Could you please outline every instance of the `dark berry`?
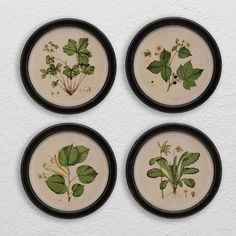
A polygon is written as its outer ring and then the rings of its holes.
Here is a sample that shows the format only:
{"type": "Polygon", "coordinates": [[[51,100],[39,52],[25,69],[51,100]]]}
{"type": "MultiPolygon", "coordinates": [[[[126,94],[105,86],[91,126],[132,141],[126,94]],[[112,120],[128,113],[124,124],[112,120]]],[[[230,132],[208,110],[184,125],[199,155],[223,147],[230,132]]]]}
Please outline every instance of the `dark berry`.
{"type": "Polygon", "coordinates": [[[174,78],[177,79],[177,75],[175,75],[174,78]]]}
{"type": "Polygon", "coordinates": [[[151,83],[154,83],[154,81],[151,81],[151,83]]]}
{"type": "Polygon", "coordinates": [[[177,82],[175,81],[173,81],[174,86],[177,82]]]}

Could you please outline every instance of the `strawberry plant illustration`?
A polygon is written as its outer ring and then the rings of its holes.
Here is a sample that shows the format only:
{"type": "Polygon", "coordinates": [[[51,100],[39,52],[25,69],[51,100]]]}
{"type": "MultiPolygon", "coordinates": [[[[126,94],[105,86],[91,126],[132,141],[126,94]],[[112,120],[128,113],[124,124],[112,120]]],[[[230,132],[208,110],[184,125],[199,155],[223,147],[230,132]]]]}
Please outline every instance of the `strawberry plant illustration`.
{"type": "Polygon", "coordinates": [[[49,189],[56,194],[67,194],[68,203],[72,197],[76,198],[82,196],[85,190],[85,185],[93,182],[98,174],[94,168],[88,165],[81,165],[76,168],[76,173],[72,173],[71,167],[83,162],[87,159],[89,151],[87,147],[79,145],[80,146],[75,146],[72,144],[61,149],[60,148],[58,155],[55,155],[51,158],[49,163],[44,163],[42,168],[46,171],[42,173],[38,173],[38,177],[44,180],[49,189]]]}
{"type": "MultiPolygon", "coordinates": [[[[169,185],[171,186],[173,195],[176,195],[178,187],[182,188],[184,185],[189,188],[195,188],[195,180],[188,175],[193,175],[199,172],[199,168],[192,167],[193,164],[199,160],[200,153],[194,153],[185,151],[179,146],[175,147],[172,153],[171,149],[171,145],[168,144],[168,140],[161,145],[158,141],[158,145],[160,149],[160,153],[156,157],[149,159],[149,165],[152,166],[156,165],[158,166],[147,171],[147,177],[152,178],[159,178],[160,180],[159,188],[161,192],[162,199],[164,199],[164,189],[169,185]],[[168,161],[164,156],[165,155],[167,157],[172,154],[172,162],[168,161]]],[[[186,188],[184,191],[186,197],[186,188]]],[[[194,194],[195,196],[195,191],[194,194]]]]}
{"type": "Polygon", "coordinates": [[[55,44],[51,41],[44,45],[44,49],[42,50],[46,52],[45,60],[46,67],[40,70],[42,79],[48,78],[52,80],[50,85],[54,88],[58,86],[66,93],[71,96],[75,93],[82,83],[87,76],[94,74],[95,68],[89,64],[89,60],[92,56],[92,55],[88,48],[89,44],[88,38],[81,38],[77,41],[73,39],[68,39],[67,44],[63,46],[63,51],[67,56],[72,57],[73,55],[74,60],[74,64],[70,65],[69,64],[66,59],[57,57],[57,51],[59,50],[59,46],[55,44]]]}
{"type": "MultiPolygon", "coordinates": [[[[154,55],[159,57],[159,60],[155,60],[150,63],[146,69],[155,74],[160,74],[161,78],[167,83],[167,93],[170,88],[178,83],[182,83],[184,89],[189,90],[193,87],[197,86],[196,81],[202,75],[203,69],[193,67],[191,60],[188,60],[185,64],[180,64],[176,71],[174,69],[172,66],[173,61],[174,61],[178,58],[182,60],[187,58],[192,57],[192,55],[189,48],[190,44],[184,41],[180,42],[177,38],[170,52],[164,48],[161,52],[161,47],[159,46],[157,47],[158,53],[156,52],[154,55]]],[[[151,57],[152,53],[148,49],[144,54],[145,57],[151,57]]]]}

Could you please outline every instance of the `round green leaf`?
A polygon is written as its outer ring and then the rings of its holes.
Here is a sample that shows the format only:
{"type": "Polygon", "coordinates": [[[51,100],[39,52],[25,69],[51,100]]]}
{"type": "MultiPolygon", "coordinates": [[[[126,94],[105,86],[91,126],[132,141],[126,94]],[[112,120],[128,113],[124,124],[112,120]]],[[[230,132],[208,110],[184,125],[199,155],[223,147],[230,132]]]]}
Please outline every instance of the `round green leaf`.
{"type": "Polygon", "coordinates": [[[87,165],[83,165],[79,167],[78,167],[76,172],[78,176],[80,181],[85,184],[89,184],[89,183],[93,182],[97,175],[98,174],[93,167],[87,165]]]}
{"type": "Polygon", "coordinates": [[[73,196],[76,197],[80,197],[84,192],[84,185],[82,185],[77,183],[72,186],[73,196]]]}
{"type": "Polygon", "coordinates": [[[79,152],[77,148],[73,146],[73,143],[72,145],[64,147],[60,150],[59,155],[59,163],[63,166],[72,166],[78,163],[79,159],[79,152]]]}
{"type": "Polygon", "coordinates": [[[49,177],[46,182],[47,185],[51,190],[57,194],[64,194],[67,190],[67,188],[65,184],[65,180],[63,176],[61,175],[53,175],[49,177]]]}

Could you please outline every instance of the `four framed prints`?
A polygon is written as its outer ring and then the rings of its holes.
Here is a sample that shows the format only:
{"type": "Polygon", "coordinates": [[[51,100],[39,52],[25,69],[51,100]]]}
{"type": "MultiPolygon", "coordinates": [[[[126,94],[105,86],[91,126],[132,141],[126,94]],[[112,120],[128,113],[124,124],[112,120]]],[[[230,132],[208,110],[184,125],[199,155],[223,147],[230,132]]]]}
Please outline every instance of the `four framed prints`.
{"type": "MultiPolygon", "coordinates": [[[[217,87],[220,78],[222,65],[220,52],[216,42],[209,32],[198,24],[190,20],[181,18],[163,18],[150,23],[139,31],[131,42],[126,55],[126,73],[131,88],[138,98],[147,105],[155,109],[165,112],[183,112],[197,107],[207,100],[217,87]]],[[[83,112],[95,106],[105,98],[113,84],[116,72],[116,57],[110,41],[100,30],[90,23],[75,19],[60,19],[43,25],[32,34],[26,43],[22,53],[20,67],[22,81],[29,95],[39,104],[45,108],[54,112],[69,114],[83,112]]],[[[92,213],[104,204],[111,194],[115,184],[117,172],[115,156],[109,144],[101,135],[91,128],[82,125],[70,123],[64,123],[47,128],[34,137],[25,150],[21,165],[21,178],[24,189],[31,201],[41,210],[56,217],[69,218],[81,217],[92,213]]],[[[156,215],[173,218],[187,216],[197,212],[205,207],[214,197],[220,185],[222,172],[221,159],[216,147],[204,133],[197,129],[184,124],[169,123],[154,127],[139,137],[130,150],[126,165],[126,179],[131,193],[137,202],[146,210],[156,215]]]]}

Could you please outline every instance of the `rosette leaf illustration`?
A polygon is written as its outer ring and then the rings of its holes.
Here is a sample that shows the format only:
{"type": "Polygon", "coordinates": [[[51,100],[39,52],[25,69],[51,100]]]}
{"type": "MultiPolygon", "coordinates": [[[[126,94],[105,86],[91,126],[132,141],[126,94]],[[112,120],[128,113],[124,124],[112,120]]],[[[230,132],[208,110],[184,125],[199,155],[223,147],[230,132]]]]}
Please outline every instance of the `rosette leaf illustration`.
{"type": "Polygon", "coordinates": [[[45,61],[47,67],[40,69],[42,80],[47,78],[51,79],[51,84],[52,88],[59,87],[66,93],[71,96],[75,93],[82,83],[87,76],[94,74],[95,68],[94,66],[90,65],[89,61],[92,56],[92,52],[88,49],[89,43],[88,38],[79,38],[79,40],[69,39],[66,45],[62,49],[64,54],[69,57],[68,60],[63,57],[58,57],[58,51],[60,50],[59,46],[55,44],[51,41],[44,45],[44,49],[42,50],[46,52],[45,61]],[[69,64],[68,61],[72,61],[73,58],[74,62],[69,64]]]}
{"type": "Polygon", "coordinates": [[[168,144],[168,140],[161,145],[158,141],[160,151],[159,155],[150,159],[148,164],[155,167],[147,171],[147,177],[152,178],[156,178],[160,180],[159,187],[162,195],[162,199],[164,199],[164,190],[168,185],[171,186],[173,195],[175,195],[179,186],[181,189],[184,185],[189,188],[194,188],[196,184],[194,178],[189,176],[199,173],[199,169],[192,166],[195,162],[199,161],[200,153],[196,153],[185,151],[179,146],[175,147],[172,153],[171,149],[171,145],[168,144]],[[168,161],[164,156],[164,154],[167,158],[170,154],[173,154],[172,161],[168,161]]]}
{"type": "Polygon", "coordinates": [[[45,172],[38,174],[38,177],[44,179],[46,184],[50,190],[57,194],[67,194],[68,203],[71,199],[73,197],[77,198],[83,195],[85,190],[85,185],[92,183],[95,179],[98,174],[94,168],[88,165],[79,165],[82,162],[86,161],[89,152],[89,148],[79,145],[80,146],[75,146],[73,144],[64,147],[59,150],[58,155],[54,155],[50,160],[49,163],[44,163],[43,166],[45,172]],[[74,167],[73,169],[70,167],[78,165],[78,167],[76,169],[73,174],[74,167]]]}
{"type": "MultiPolygon", "coordinates": [[[[190,51],[190,44],[184,41],[180,42],[177,38],[171,50],[162,49],[159,45],[157,48],[158,52],[154,53],[155,56],[159,57],[159,58],[151,62],[146,69],[155,74],[159,74],[162,79],[167,83],[167,93],[170,88],[178,83],[182,83],[184,89],[189,90],[193,87],[197,86],[196,81],[202,75],[203,69],[193,67],[191,59],[184,63],[178,66],[177,70],[174,69],[172,65],[174,61],[177,63],[179,62],[176,59],[182,60],[193,56],[190,51]]],[[[143,53],[146,58],[147,56],[151,57],[153,54],[149,50],[143,53]]]]}

